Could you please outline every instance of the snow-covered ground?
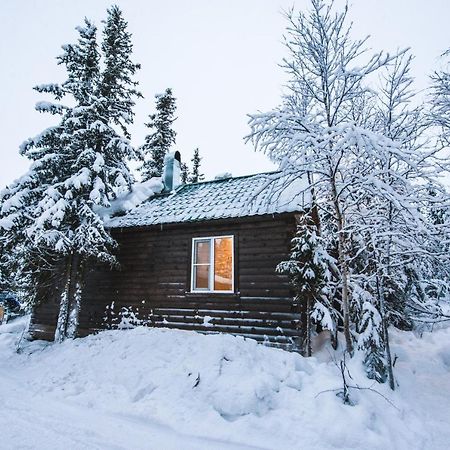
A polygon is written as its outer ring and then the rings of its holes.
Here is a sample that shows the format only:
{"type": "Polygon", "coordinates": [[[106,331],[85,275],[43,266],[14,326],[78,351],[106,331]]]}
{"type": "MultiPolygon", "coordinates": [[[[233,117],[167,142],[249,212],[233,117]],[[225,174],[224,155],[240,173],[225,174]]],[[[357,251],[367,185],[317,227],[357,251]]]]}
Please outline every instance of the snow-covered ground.
{"type": "Polygon", "coordinates": [[[204,336],[193,332],[141,328],[124,331],[107,331],[97,335],[58,344],[39,342],[21,342],[22,351],[16,354],[16,346],[27,321],[20,319],[0,327],[0,449],[11,449],[316,449],[409,449],[443,450],[450,448],[450,328],[442,329],[419,338],[410,333],[393,332],[393,353],[397,354],[396,373],[399,387],[394,394],[384,385],[375,385],[365,378],[356,357],[350,364],[351,384],[376,389],[379,393],[368,390],[353,390],[354,407],[343,405],[333,390],[341,387],[341,376],[326,345],[312,358],[307,359],[295,354],[258,345],[253,341],[225,335],[204,336]]]}

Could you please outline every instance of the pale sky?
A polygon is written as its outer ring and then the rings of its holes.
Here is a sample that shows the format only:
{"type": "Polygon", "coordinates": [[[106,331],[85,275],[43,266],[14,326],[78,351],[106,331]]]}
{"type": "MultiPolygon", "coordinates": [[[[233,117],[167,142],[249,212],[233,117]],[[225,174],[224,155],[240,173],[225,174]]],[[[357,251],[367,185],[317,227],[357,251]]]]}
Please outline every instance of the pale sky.
{"type": "MultiPolygon", "coordinates": [[[[209,179],[224,171],[239,175],[270,170],[274,167],[264,155],[255,152],[251,145],[244,145],[243,138],[248,132],[247,113],[270,109],[279,104],[284,75],[277,65],[286,54],[281,39],[286,23],[280,12],[294,4],[298,10],[310,5],[308,0],[116,0],[129,24],[129,31],[133,33],[134,61],[143,64],[138,76],[145,99],[137,102],[135,124],[132,128],[132,143],[137,146],[141,144],[147,131],[143,124],[154,107],[154,94],[171,87],[177,100],[178,118],[174,127],[178,134],[176,148],[181,152],[182,160],[190,160],[194,148],[198,146],[203,157],[202,168],[209,179]]],[[[64,81],[64,73],[54,58],[61,53],[61,44],[73,42],[77,37],[76,26],[81,24],[85,16],[93,20],[99,28],[112,1],[98,0],[0,0],[0,62],[0,127],[1,141],[0,188],[25,172],[30,162],[18,155],[18,146],[25,140],[53,124],[52,117],[34,111],[35,102],[46,99],[31,89],[35,84],[64,81]]],[[[394,51],[398,48],[411,47],[416,57],[413,67],[419,90],[427,87],[429,74],[438,67],[440,54],[450,45],[448,22],[450,15],[450,0],[352,0],[350,16],[354,23],[354,37],[372,36],[368,44],[375,50],[394,51]]]]}

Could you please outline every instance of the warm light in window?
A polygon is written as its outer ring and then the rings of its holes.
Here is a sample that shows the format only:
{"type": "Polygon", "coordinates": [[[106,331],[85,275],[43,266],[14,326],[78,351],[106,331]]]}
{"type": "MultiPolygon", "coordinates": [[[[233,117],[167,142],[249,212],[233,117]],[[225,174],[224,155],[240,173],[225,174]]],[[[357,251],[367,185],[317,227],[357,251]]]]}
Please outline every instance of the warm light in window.
{"type": "Polygon", "coordinates": [[[233,255],[232,238],[216,238],[214,241],[214,290],[223,290],[228,291],[232,290],[233,255]]]}
{"type": "Polygon", "coordinates": [[[233,292],[233,237],[214,237],[212,238],[194,238],[193,243],[192,282],[192,289],[198,291],[214,291],[233,292]]]}

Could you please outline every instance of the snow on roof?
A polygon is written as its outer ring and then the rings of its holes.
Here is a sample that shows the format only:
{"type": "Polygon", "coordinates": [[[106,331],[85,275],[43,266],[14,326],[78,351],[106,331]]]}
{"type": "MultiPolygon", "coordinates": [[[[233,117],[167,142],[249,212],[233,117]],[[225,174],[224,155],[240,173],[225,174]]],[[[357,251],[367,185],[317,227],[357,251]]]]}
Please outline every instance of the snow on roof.
{"type": "Polygon", "coordinates": [[[106,223],[110,217],[118,214],[122,214],[134,208],[155,194],[161,192],[164,186],[160,178],[152,178],[144,183],[137,183],[131,187],[131,191],[121,195],[116,199],[111,201],[109,207],[101,207],[97,209],[97,213],[102,217],[106,223]]]}
{"type": "Polygon", "coordinates": [[[177,190],[171,193],[154,195],[147,200],[124,215],[119,217],[113,217],[105,224],[112,228],[125,228],[129,227],[214,220],[219,219],[303,211],[305,207],[309,202],[309,193],[308,186],[305,180],[291,175],[286,175],[281,172],[272,172],[268,173],[222,179],[190,184],[181,185],[177,190]]]}

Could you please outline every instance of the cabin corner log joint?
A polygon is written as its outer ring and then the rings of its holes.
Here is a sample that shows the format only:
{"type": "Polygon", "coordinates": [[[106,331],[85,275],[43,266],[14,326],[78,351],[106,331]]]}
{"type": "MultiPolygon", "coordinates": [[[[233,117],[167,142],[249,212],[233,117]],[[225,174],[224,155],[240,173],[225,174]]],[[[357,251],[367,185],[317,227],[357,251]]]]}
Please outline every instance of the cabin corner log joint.
{"type": "MultiPolygon", "coordinates": [[[[108,225],[118,245],[117,257],[121,268],[115,270],[99,263],[86,268],[83,293],[80,302],[78,336],[84,336],[105,329],[143,325],[213,333],[223,332],[252,338],[271,345],[297,349],[302,335],[301,312],[293,300],[294,294],[287,277],[276,273],[277,264],[288,257],[291,240],[295,232],[298,218],[306,204],[304,183],[300,180],[287,182],[286,176],[278,172],[182,185],[173,184],[171,191],[154,195],[124,215],[110,219],[108,225]],[[284,193],[284,186],[289,186],[289,193],[284,193]]],[[[32,338],[53,340],[58,315],[59,291],[57,287],[33,311],[30,329],[32,338]]]]}

